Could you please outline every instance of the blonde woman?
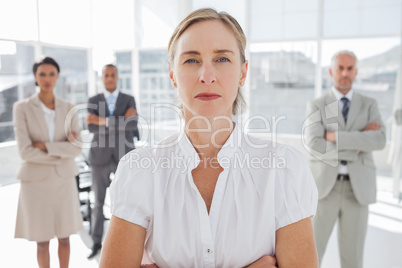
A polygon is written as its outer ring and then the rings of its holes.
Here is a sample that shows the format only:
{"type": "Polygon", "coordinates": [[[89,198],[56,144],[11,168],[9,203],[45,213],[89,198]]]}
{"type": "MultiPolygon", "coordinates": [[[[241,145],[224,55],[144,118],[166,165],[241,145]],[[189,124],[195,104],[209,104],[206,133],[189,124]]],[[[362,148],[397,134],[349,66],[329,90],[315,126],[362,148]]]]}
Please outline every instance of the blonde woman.
{"type": "Polygon", "coordinates": [[[154,148],[139,149],[127,155],[120,163],[111,189],[112,205],[112,217],[101,257],[100,267],[140,267],[144,249],[156,267],[276,267],[274,255],[279,267],[317,267],[317,258],[310,217],[314,215],[317,203],[317,193],[313,178],[302,155],[291,147],[278,144],[243,133],[232,120],[232,116],[242,104],[241,88],[247,76],[248,63],[245,57],[246,40],[243,31],[235,19],[228,14],[210,9],[201,9],[193,12],[179,24],[172,36],[168,47],[169,59],[169,73],[173,86],[177,88],[181,99],[185,126],[182,132],[166,139],[154,148]],[[267,167],[263,162],[271,154],[283,160],[284,165],[267,167]],[[145,165],[147,159],[158,166],[145,165]]]}

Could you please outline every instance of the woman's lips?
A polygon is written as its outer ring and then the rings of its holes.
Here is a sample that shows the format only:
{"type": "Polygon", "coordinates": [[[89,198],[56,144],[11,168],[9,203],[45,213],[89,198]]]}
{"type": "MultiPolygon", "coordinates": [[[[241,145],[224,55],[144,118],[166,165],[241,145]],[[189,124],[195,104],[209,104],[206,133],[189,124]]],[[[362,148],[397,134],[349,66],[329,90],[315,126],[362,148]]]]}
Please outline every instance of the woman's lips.
{"type": "Polygon", "coordinates": [[[209,101],[217,99],[221,97],[220,95],[213,93],[201,93],[197,95],[196,94],[195,98],[201,100],[205,101],[209,101]]]}

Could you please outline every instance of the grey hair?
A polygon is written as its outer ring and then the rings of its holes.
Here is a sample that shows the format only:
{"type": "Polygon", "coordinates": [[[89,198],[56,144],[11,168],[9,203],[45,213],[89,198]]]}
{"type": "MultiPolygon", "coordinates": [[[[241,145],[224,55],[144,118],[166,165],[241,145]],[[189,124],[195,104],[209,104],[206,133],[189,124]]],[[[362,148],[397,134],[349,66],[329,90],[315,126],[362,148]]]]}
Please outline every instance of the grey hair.
{"type": "Polygon", "coordinates": [[[357,65],[358,60],[354,52],[347,50],[341,50],[337,52],[332,56],[331,63],[331,67],[335,67],[336,65],[336,61],[338,56],[341,55],[348,55],[354,58],[354,59],[357,65]]]}

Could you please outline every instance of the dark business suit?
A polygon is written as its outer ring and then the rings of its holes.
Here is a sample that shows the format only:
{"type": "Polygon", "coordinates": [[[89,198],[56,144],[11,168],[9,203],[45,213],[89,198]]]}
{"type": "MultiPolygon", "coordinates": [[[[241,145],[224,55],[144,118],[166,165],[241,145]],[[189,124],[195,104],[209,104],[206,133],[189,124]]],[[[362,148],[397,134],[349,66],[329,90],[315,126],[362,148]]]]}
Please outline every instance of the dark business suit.
{"type": "Polygon", "coordinates": [[[103,93],[91,97],[88,102],[88,112],[97,116],[108,118],[108,126],[103,126],[91,124],[88,125],[89,131],[94,134],[92,141],[89,158],[92,168],[93,183],[92,188],[95,194],[95,205],[92,219],[93,221],[91,233],[94,244],[100,244],[102,240],[104,219],[103,208],[106,191],[110,184],[109,177],[111,173],[116,171],[117,165],[120,159],[128,152],[134,149],[134,136],[138,137],[137,116],[135,116],[124,119],[124,115],[128,108],[136,108],[134,97],[123,93],[119,92],[116,102],[114,111],[112,115],[109,114],[105,97],[103,93]]]}

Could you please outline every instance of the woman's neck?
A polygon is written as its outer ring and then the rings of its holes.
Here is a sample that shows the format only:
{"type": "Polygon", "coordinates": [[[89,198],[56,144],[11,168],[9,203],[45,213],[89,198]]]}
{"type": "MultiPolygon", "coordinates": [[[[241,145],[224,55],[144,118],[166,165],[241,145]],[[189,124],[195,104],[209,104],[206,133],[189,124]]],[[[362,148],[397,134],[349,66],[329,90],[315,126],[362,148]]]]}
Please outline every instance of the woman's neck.
{"type": "Polygon", "coordinates": [[[38,95],[39,98],[43,104],[47,107],[51,109],[54,109],[54,105],[55,97],[53,93],[53,91],[49,92],[46,92],[40,91],[38,95]]]}
{"type": "Polygon", "coordinates": [[[190,141],[200,156],[201,160],[204,157],[216,157],[218,153],[229,137],[232,132],[234,128],[234,124],[231,117],[227,116],[210,117],[200,116],[185,116],[185,131],[190,141]]]}

